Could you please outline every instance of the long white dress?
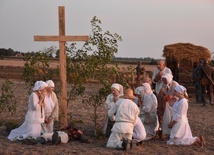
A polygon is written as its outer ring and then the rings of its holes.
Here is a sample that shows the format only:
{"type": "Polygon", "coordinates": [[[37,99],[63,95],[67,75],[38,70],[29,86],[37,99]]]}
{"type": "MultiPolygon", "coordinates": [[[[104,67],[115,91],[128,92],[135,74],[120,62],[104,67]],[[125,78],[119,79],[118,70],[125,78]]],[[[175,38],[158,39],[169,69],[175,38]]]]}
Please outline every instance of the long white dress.
{"type": "Polygon", "coordinates": [[[140,118],[142,121],[146,131],[147,137],[146,139],[149,139],[156,135],[156,131],[158,130],[159,124],[158,118],[157,116],[157,112],[156,114],[157,110],[156,109],[158,105],[156,96],[152,93],[148,93],[150,94],[145,94],[143,101],[143,106],[140,111],[140,118]],[[146,122],[145,119],[148,117],[150,117],[150,122],[146,122]]]}
{"type": "Polygon", "coordinates": [[[44,107],[41,108],[38,103],[39,101],[39,99],[36,93],[33,92],[29,97],[28,108],[27,114],[26,114],[24,123],[19,127],[15,129],[13,129],[10,133],[7,138],[12,141],[18,140],[22,140],[30,137],[35,139],[41,135],[41,124],[44,123],[44,107]]]}
{"type": "Polygon", "coordinates": [[[167,144],[172,145],[190,145],[194,143],[197,137],[193,137],[192,134],[188,121],[187,114],[188,107],[188,103],[187,99],[183,98],[174,103],[173,107],[172,120],[177,121],[172,128],[170,134],[170,140],[167,141],[167,144]]]}

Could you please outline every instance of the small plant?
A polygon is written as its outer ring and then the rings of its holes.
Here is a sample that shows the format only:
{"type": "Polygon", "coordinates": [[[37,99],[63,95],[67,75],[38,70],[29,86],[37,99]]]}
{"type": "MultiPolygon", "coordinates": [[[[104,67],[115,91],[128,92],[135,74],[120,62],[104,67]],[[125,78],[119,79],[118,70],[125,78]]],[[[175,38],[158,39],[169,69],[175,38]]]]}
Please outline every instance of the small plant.
{"type": "Polygon", "coordinates": [[[17,107],[17,101],[15,99],[14,90],[12,90],[12,86],[11,88],[12,82],[7,79],[5,82],[5,84],[4,82],[1,89],[0,102],[0,113],[4,112],[2,111],[5,111],[9,112],[12,116],[15,112],[17,107]]]}

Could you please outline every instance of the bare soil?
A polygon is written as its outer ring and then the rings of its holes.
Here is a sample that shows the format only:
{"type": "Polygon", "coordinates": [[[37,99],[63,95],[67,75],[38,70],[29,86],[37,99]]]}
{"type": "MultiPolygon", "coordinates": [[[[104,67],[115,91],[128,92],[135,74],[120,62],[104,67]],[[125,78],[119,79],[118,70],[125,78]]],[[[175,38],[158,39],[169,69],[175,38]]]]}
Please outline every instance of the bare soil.
{"type": "MultiPolygon", "coordinates": [[[[69,103],[68,107],[69,121],[76,122],[77,127],[81,129],[84,132],[86,136],[90,137],[93,142],[89,144],[81,143],[78,141],[72,141],[66,144],[53,145],[49,144],[43,145],[39,143],[35,145],[27,145],[20,142],[12,142],[7,139],[8,133],[6,129],[6,122],[14,121],[18,126],[22,124],[24,120],[25,115],[27,111],[28,97],[28,88],[24,82],[20,80],[13,80],[11,79],[14,84],[13,86],[17,102],[17,110],[15,114],[11,115],[6,111],[0,112],[0,154],[13,155],[28,155],[33,154],[38,155],[42,154],[47,155],[51,154],[56,155],[65,155],[74,154],[83,155],[87,154],[95,155],[105,155],[109,154],[116,155],[123,155],[127,154],[140,155],[167,155],[165,154],[174,155],[180,155],[184,154],[201,155],[214,154],[214,106],[207,105],[206,107],[201,107],[201,104],[194,102],[195,101],[194,97],[189,99],[189,106],[188,115],[190,126],[192,130],[193,136],[203,135],[207,144],[203,147],[198,146],[200,145],[182,146],[171,146],[167,145],[165,141],[159,139],[153,140],[143,141],[142,145],[134,148],[128,153],[122,150],[118,150],[106,148],[107,139],[101,136],[97,137],[93,136],[93,132],[94,130],[93,126],[94,124],[92,119],[93,115],[93,108],[86,105],[82,103],[82,98],[80,97],[73,101],[69,103]]],[[[106,114],[106,112],[102,106],[98,108],[98,124],[97,128],[101,130],[103,126],[106,114]]],[[[87,92],[91,92],[94,89],[98,87],[98,84],[92,83],[87,86],[87,92]]],[[[0,88],[4,80],[5,79],[0,79],[0,88]]],[[[60,128],[57,122],[56,125],[56,130],[60,128]]]]}

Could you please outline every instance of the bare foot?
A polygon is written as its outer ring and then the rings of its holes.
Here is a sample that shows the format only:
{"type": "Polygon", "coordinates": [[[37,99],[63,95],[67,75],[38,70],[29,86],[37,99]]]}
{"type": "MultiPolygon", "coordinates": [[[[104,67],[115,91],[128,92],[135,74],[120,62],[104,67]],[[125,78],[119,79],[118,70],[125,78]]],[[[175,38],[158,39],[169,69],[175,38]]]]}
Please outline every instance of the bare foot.
{"type": "Polygon", "coordinates": [[[200,142],[199,143],[202,148],[205,144],[205,141],[203,136],[201,135],[199,136],[200,142]]]}

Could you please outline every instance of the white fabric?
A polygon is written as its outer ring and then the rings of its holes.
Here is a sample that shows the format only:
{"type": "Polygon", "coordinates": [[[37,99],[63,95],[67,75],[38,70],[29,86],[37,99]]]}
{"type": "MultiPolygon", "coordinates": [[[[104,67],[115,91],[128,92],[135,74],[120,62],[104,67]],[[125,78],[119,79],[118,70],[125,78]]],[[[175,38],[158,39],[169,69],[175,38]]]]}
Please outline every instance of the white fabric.
{"type": "Polygon", "coordinates": [[[39,82],[40,81],[36,81],[34,85],[33,90],[34,91],[38,90],[39,82]]]}
{"type": "Polygon", "coordinates": [[[143,107],[141,107],[140,114],[140,118],[143,123],[144,126],[148,137],[150,135],[154,136],[156,135],[156,133],[157,129],[158,131],[159,123],[157,115],[157,107],[158,105],[156,96],[151,92],[152,93],[146,94],[145,95],[143,101],[143,107]],[[146,115],[149,115],[153,120],[151,124],[148,124],[144,123],[144,122],[146,115]]]}
{"type": "MultiPolygon", "coordinates": [[[[66,133],[62,131],[57,131],[59,136],[61,139],[61,143],[67,143],[69,141],[69,137],[68,137],[67,133],[66,133]]],[[[51,133],[45,133],[40,137],[44,137],[46,141],[52,141],[53,132],[51,133]]]]}
{"type": "MultiPolygon", "coordinates": [[[[155,92],[158,94],[162,86],[162,83],[161,78],[159,81],[155,82],[154,82],[154,80],[156,76],[160,71],[158,68],[156,68],[153,73],[152,80],[154,84],[155,83],[155,92]]],[[[166,67],[165,67],[162,72],[163,72],[163,74],[167,73],[172,75],[172,73],[170,69],[166,67]]]]}
{"type": "Polygon", "coordinates": [[[187,115],[188,107],[188,101],[184,98],[183,98],[179,100],[173,105],[173,109],[172,120],[176,121],[176,122],[172,128],[170,134],[170,140],[166,142],[168,143],[166,144],[175,145],[190,145],[194,143],[197,137],[193,137],[192,134],[188,121],[187,115]]]}
{"type": "Polygon", "coordinates": [[[38,90],[42,90],[43,89],[46,87],[48,87],[48,86],[45,82],[41,81],[39,81],[38,86],[38,90]]]}
{"type": "MultiPolygon", "coordinates": [[[[115,103],[114,100],[114,96],[112,93],[108,95],[104,103],[104,107],[107,111],[108,112],[115,103]]],[[[121,95],[122,97],[123,95],[123,86],[119,84],[115,83],[113,84],[112,84],[111,88],[114,88],[118,90],[119,91],[119,95],[117,96],[116,96],[119,100],[121,95]]],[[[107,128],[109,119],[109,117],[107,113],[106,117],[103,130],[103,133],[105,136],[107,128]]]]}
{"type": "Polygon", "coordinates": [[[55,85],[53,81],[52,80],[48,80],[47,82],[46,80],[46,84],[49,86],[47,87],[55,87],[55,85]]]}
{"type": "Polygon", "coordinates": [[[145,87],[144,86],[140,86],[136,88],[134,92],[135,94],[143,96],[144,95],[144,91],[145,87]]]}
{"type": "Polygon", "coordinates": [[[132,101],[128,99],[119,99],[115,104],[108,112],[109,117],[113,117],[116,112],[115,120],[115,123],[111,131],[113,132],[120,133],[131,133],[132,135],[134,127],[136,123],[136,120],[139,114],[139,109],[136,104],[132,101]]]}
{"type": "Polygon", "coordinates": [[[179,85],[177,82],[172,80],[169,84],[165,85],[164,83],[162,87],[164,90],[164,94],[169,96],[169,101],[167,101],[165,106],[163,118],[162,123],[162,130],[163,134],[169,135],[170,134],[170,130],[172,130],[168,128],[168,124],[170,123],[172,115],[172,107],[169,105],[173,105],[175,101],[173,100],[175,91],[174,88],[179,85]]]}
{"type": "Polygon", "coordinates": [[[128,133],[116,133],[112,132],[108,140],[106,147],[109,148],[121,148],[119,149],[123,148],[122,145],[122,138],[131,139],[132,139],[132,134],[128,133]]]}
{"type": "Polygon", "coordinates": [[[117,83],[113,83],[111,87],[112,88],[114,88],[118,90],[120,94],[123,94],[123,86],[117,83]]]}
{"type": "MultiPolygon", "coordinates": [[[[28,109],[27,114],[26,114],[24,123],[18,128],[15,129],[11,131],[7,138],[12,141],[17,140],[15,139],[22,140],[29,137],[36,138],[40,136],[41,134],[41,124],[44,123],[44,110],[43,110],[41,114],[41,107],[40,108],[39,103],[38,105],[39,99],[36,93],[32,93],[29,97],[28,109]]],[[[42,107],[43,109],[45,107],[42,107]]]]}
{"type": "Polygon", "coordinates": [[[143,83],[142,85],[146,88],[144,90],[146,91],[143,93],[147,94],[152,93],[151,85],[147,83],[143,83]]]}
{"type": "Polygon", "coordinates": [[[137,121],[135,127],[134,125],[133,137],[132,135],[133,139],[134,139],[138,142],[139,142],[145,139],[146,137],[146,132],[143,124],[140,118],[138,117],[137,116],[137,121]]]}

